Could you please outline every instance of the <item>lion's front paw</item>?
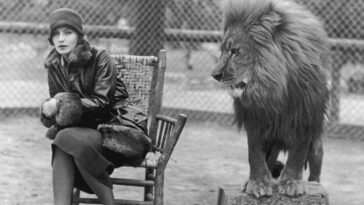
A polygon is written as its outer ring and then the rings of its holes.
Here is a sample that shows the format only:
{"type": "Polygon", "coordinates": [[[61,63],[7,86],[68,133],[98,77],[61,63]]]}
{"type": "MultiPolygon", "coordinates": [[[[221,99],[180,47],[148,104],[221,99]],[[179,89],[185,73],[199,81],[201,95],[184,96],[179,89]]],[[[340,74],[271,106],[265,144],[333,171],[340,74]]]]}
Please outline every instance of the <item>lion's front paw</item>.
{"type": "Polygon", "coordinates": [[[258,198],[262,196],[268,196],[272,195],[273,190],[272,187],[272,183],[270,182],[259,180],[249,180],[243,185],[242,186],[242,191],[248,193],[248,194],[252,194],[256,196],[258,198]]]}
{"type": "Polygon", "coordinates": [[[302,180],[284,180],[278,183],[278,192],[281,194],[283,194],[291,196],[297,196],[302,195],[306,192],[305,190],[305,186],[302,180]]]}

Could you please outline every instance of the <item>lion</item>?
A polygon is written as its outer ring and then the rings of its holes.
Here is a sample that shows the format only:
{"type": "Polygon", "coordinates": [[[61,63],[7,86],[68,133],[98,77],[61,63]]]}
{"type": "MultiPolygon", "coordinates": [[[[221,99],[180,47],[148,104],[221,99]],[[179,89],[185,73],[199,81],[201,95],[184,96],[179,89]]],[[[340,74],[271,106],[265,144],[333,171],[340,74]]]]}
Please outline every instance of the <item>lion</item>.
{"type": "Polygon", "coordinates": [[[320,178],[323,155],[322,133],[328,105],[329,93],[325,70],[328,54],[327,36],[322,24],[315,16],[303,7],[291,1],[283,0],[227,0],[223,9],[225,16],[221,52],[216,68],[212,72],[212,77],[226,86],[233,99],[235,122],[239,128],[244,127],[247,133],[248,153],[250,172],[248,181],[242,186],[242,190],[257,197],[272,195],[273,187],[276,186],[279,194],[297,196],[305,193],[305,186],[302,180],[304,167],[308,164],[310,173],[308,180],[320,182],[320,178]],[[271,176],[277,162],[277,158],[281,150],[289,155],[277,181],[271,176]]]}

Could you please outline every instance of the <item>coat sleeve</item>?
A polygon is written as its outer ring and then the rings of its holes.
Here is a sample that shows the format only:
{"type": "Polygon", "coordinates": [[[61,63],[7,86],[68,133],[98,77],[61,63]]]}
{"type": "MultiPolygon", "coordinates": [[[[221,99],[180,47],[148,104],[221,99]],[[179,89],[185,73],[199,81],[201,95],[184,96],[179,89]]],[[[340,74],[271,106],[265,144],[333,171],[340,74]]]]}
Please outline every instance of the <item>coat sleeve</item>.
{"type": "Polygon", "coordinates": [[[129,96],[126,86],[123,81],[119,78],[116,79],[115,93],[114,97],[114,101],[116,104],[125,102],[125,101],[129,96]]]}
{"type": "Polygon", "coordinates": [[[99,55],[96,56],[96,69],[94,81],[94,87],[93,91],[88,98],[82,98],[82,103],[86,111],[96,112],[104,109],[108,107],[112,103],[113,95],[115,90],[115,86],[116,76],[113,62],[112,62],[110,57],[105,51],[101,51],[99,55]]]}
{"type": "Polygon", "coordinates": [[[53,98],[57,91],[56,92],[56,88],[51,78],[50,77],[50,72],[49,65],[45,65],[45,67],[47,70],[47,78],[49,91],[50,98],[46,99],[46,100],[41,103],[40,110],[40,120],[43,125],[48,128],[56,123],[53,117],[47,117],[43,112],[43,107],[44,103],[50,100],[51,97],[52,99],[53,98]]]}
{"type": "Polygon", "coordinates": [[[47,69],[48,71],[48,82],[49,94],[52,99],[56,94],[57,92],[56,86],[55,86],[53,81],[50,77],[49,74],[50,76],[49,71],[50,73],[49,69],[47,69]]]}

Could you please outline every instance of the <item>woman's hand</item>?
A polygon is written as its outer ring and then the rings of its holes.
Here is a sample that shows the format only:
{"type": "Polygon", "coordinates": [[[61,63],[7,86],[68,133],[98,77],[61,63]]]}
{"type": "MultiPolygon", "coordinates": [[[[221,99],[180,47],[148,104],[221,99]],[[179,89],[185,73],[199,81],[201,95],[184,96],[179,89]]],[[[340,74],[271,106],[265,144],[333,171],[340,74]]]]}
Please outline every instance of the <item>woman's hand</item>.
{"type": "Polygon", "coordinates": [[[42,110],[43,114],[47,117],[51,117],[55,115],[56,114],[58,110],[57,105],[57,100],[53,98],[52,98],[48,101],[47,101],[43,104],[43,108],[42,110]]]}

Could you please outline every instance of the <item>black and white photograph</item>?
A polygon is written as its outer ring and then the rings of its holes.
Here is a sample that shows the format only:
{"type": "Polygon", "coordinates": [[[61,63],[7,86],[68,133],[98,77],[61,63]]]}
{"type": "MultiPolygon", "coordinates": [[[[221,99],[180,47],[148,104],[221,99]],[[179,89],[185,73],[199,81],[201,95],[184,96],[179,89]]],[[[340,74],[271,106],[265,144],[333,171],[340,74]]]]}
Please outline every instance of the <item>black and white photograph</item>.
{"type": "Polygon", "coordinates": [[[364,205],[364,1],[358,0],[81,0],[0,0],[0,205],[73,205],[90,204],[113,205],[343,205],[364,205]]]}

